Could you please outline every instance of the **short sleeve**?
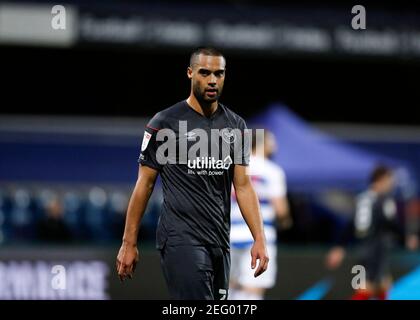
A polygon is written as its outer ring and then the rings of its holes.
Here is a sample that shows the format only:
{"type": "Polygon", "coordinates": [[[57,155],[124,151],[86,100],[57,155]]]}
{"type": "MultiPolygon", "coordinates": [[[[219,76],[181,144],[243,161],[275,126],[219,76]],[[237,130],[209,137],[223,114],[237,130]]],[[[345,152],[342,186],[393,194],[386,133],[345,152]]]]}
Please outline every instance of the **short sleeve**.
{"type": "Polygon", "coordinates": [[[160,129],[161,125],[159,118],[159,113],[152,118],[146,126],[144,133],[143,138],[141,145],[141,149],[138,161],[141,165],[144,165],[150,167],[159,171],[162,169],[162,165],[158,161],[156,156],[158,149],[158,143],[156,139],[157,134],[160,129]]]}

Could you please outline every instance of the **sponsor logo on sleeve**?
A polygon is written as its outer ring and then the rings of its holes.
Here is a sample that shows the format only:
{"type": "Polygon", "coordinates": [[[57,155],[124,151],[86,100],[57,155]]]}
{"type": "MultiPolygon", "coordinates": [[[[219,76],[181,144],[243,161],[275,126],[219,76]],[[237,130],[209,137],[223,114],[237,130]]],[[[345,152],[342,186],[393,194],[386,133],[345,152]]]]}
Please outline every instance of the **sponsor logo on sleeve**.
{"type": "Polygon", "coordinates": [[[142,151],[146,150],[147,147],[152,136],[149,132],[145,131],[142,143],[141,150],[142,151]]]}

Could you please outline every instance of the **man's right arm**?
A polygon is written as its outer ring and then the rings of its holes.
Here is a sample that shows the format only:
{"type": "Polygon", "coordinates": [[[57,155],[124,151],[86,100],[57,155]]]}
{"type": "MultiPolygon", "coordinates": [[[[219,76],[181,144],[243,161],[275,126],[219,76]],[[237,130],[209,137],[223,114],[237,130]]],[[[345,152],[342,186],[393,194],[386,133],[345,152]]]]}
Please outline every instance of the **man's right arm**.
{"type": "Polygon", "coordinates": [[[274,208],[277,217],[280,223],[280,226],[282,230],[288,229],[292,226],[293,222],[290,215],[289,207],[287,199],[285,196],[278,196],[271,199],[271,203],[274,208]]]}
{"type": "Polygon", "coordinates": [[[131,278],[136,266],[138,259],[137,241],[140,222],[143,216],[149,199],[154,187],[158,173],[157,170],[147,166],[139,166],[138,178],[136,184],[129,202],[126,218],[125,228],[123,238],[123,242],[117,257],[117,271],[121,281],[128,277],[131,278]]]}
{"type": "Polygon", "coordinates": [[[291,218],[287,196],[287,192],[286,177],[284,172],[279,166],[277,170],[272,170],[269,175],[270,187],[270,196],[271,204],[275,211],[280,224],[280,228],[284,230],[289,228],[292,226],[293,222],[291,218]]]}

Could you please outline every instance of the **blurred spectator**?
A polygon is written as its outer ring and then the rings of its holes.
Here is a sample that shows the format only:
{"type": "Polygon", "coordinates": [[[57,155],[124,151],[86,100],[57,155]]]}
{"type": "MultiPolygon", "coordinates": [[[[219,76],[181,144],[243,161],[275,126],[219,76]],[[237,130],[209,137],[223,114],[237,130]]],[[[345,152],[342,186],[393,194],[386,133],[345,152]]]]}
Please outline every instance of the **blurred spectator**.
{"type": "Polygon", "coordinates": [[[56,194],[45,203],[45,216],[38,224],[37,229],[38,239],[43,241],[54,242],[67,242],[71,240],[71,235],[70,231],[63,218],[63,207],[56,194]]]}
{"type": "Polygon", "coordinates": [[[71,233],[75,239],[82,240],[84,237],[85,226],[83,224],[83,200],[81,195],[73,191],[66,191],[63,196],[63,218],[71,233]]]}
{"type": "MultiPolygon", "coordinates": [[[[123,189],[116,189],[108,193],[103,187],[95,186],[85,191],[83,187],[71,188],[67,187],[61,196],[57,192],[47,188],[43,188],[31,194],[28,188],[20,187],[9,192],[3,185],[0,189],[0,243],[13,243],[17,241],[25,241],[36,239],[47,241],[65,242],[69,240],[98,242],[117,240],[121,239],[129,197],[123,189]]],[[[144,225],[147,229],[146,233],[154,234],[160,203],[154,202],[148,210],[152,212],[144,225]]],[[[150,241],[153,237],[146,236],[150,241]]]]}
{"type": "Polygon", "coordinates": [[[34,209],[31,197],[28,190],[20,188],[15,190],[12,196],[13,202],[10,215],[11,239],[19,241],[19,240],[32,239],[34,235],[34,229],[35,220],[33,215],[34,209]]]}
{"type": "Polygon", "coordinates": [[[4,208],[5,198],[3,194],[3,193],[0,192],[0,244],[4,242],[5,241],[6,225],[6,216],[4,208]]]}
{"type": "Polygon", "coordinates": [[[97,186],[96,186],[89,190],[87,204],[85,214],[85,221],[88,232],[89,239],[97,240],[100,241],[109,240],[110,236],[110,232],[106,227],[106,218],[108,214],[108,196],[105,190],[97,186]]]}
{"type": "Polygon", "coordinates": [[[112,233],[112,237],[119,240],[122,238],[122,234],[124,229],[125,220],[125,216],[128,204],[128,196],[124,193],[119,191],[111,192],[110,199],[110,203],[108,225],[107,223],[108,228],[112,233]]]}

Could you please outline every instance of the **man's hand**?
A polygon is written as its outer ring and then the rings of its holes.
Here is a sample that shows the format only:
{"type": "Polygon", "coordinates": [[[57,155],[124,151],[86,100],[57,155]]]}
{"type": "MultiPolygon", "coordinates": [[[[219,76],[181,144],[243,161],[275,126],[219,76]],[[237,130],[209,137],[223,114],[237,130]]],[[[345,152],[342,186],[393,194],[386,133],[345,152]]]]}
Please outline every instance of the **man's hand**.
{"type": "Polygon", "coordinates": [[[269,259],[268,254],[266,248],[265,242],[261,241],[255,241],[251,249],[251,258],[252,256],[251,265],[251,269],[255,269],[257,265],[257,260],[259,260],[259,263],[257,268],[254,274],[254,277],[257,277],[267,270],[268,266],[269,259]]]}
{"type": "Polygon", "coordinates": [[[280,230],[287,230],[293,227],[293,221],[290,215],[288,213],[287,215],[281,218],[279,218],[279,224],[280,230]]]}
{"type": "Polygon", "coordinates": [[[346,254],[345,249],[339,246],[336,246],[331,249],[327,254],[325,261],[325,264],[328,270],[334,270],[338,268],[342,263],[346,254]]]}
{"type": "Polygon", "coordinates": [[[406,246],[409,250],[413,251],[418,249],[419,245],[419,240],[417,236],[418,235],[409,235],[406,239],[406,246]]]}
{"type": "Polygon", "coordinates": [[[139,253],[136,244],[130,244],[123,242],[118,254],[116,263],[116,267],[118,275],[121,281],[124,281],[127,277],[131,279],[135,270],[137,263],[139,259],[139,253]]]}

